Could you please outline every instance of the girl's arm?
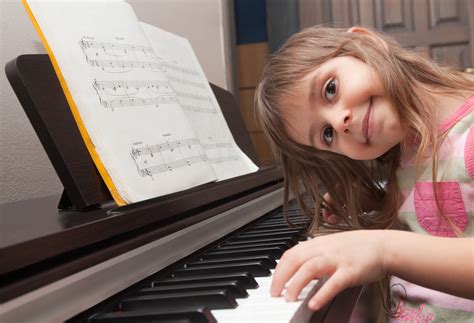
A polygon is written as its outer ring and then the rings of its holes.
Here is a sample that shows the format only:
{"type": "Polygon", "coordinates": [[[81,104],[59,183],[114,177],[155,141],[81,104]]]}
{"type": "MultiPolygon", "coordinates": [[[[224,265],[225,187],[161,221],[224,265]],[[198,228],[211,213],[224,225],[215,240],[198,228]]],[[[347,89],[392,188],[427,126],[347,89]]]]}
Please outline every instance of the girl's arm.
{"type": "Polygon", "coordinates": [[[384,266],[389,273],[406,280],[426,287],[462,297],[474,299],[474,238],[446,238],[430,236],[401,231],[388,231],[387,239],[383,239],[385,253],[384,258],[384,266]]]}
{"type": "Polygon", "coordinates": [[[275,271],[271,289],[272,296],[279,296],[290,278],[284,298],[288,301],[295,300],[306,285],[313,279],[325,276],[329,277],[327,281],[309,302],[309,307],[316,310],[323,306],[345,288],[372,282],[379,280],[389,273],[416,284],[466,298],[474,298],[474,238],[445,238],[433,237],[409,232],[392,230],[358,230],[321,236],[305,242],[301,243],[284,253],[275,271]]]}

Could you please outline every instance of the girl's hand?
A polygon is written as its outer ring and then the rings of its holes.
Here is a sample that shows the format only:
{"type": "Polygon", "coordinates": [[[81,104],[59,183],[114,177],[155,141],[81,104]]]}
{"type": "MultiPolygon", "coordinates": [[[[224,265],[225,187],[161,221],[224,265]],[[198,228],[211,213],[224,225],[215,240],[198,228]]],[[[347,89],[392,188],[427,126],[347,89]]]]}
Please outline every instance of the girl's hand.
{"type": "Polygon", "coordinates": [[[384,253],[382,245],[383,231],[373,230],[360,230],[356,231],[338,233],[317,237],[299,244],[285,252],[281,258],[275,270],[270,291],[272,296],[276,297],[280,295],[285,285],[289,282],[285,295],[286,302],[296,300],[301,291],[311,280],[325,276],[329,278],[309,302],[309,307],[314,310],[320,309],[340,292],[346,288],[380,280],[387,272],[383,258],[384,253]]]}

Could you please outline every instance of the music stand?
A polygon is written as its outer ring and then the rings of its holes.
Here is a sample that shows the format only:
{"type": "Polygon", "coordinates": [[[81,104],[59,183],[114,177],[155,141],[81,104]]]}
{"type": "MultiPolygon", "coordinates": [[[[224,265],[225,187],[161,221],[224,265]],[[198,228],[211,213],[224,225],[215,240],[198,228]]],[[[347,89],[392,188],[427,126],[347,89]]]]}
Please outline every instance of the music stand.
{"type": "MultiPolygon", "coordinates": [[[[90,155],[81,136],[48,55],[44,54],[33,54],[29,55],[21,55],[6,64],[5,69],[7,77],[41,142],[64,188],[58,207],[61,210],[74,208],[78,210],[84,210],[97,207],[113,200],[90,155]]],[[[238,107],[233,96],[228,92],[212,84],[210,85],[221,108],[228,125],[238,145],[253,161],[257,163],[257,156],[249,136],[246,130],[238,107]]]]}

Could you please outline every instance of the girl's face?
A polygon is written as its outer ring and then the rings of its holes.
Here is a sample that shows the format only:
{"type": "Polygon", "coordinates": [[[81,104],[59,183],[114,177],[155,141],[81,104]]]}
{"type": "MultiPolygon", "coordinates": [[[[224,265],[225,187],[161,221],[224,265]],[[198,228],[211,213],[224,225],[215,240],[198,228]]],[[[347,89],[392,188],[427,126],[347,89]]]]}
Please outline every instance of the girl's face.
{"type": "Polygon", "coordinates": [[[304,78],[297,88],[301,89],[298,94],[284,101],[282,106],[291,107],[284,110],[284,116],[288,124],[288,131],[291,137],[299,143],[312,146],[319,149],[335,152],[357,160],[370,160],[382,155],[402,140],[404,135],[398,116],[386,96],[383,86],[375,72],[363,62],[353,57],[344,56],[330,59],[316,68],[304,78]]]}

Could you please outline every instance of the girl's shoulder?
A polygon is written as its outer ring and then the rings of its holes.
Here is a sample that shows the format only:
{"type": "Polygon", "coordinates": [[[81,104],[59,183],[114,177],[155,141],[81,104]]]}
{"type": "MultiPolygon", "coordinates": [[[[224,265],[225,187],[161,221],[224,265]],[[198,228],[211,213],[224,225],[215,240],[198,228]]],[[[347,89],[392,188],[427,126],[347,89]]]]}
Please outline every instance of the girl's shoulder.
{"type": "Polygon", "coordinates": [[[454,126],[461,120],[469,116],[474,110],[474,94],[467,98],[467,99],[456,111],[447,118],[445,119],[439,124],[438,129],[443,133],[448,131],[454,126]]]}

